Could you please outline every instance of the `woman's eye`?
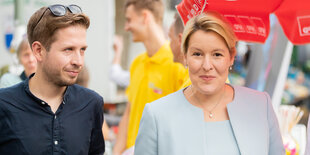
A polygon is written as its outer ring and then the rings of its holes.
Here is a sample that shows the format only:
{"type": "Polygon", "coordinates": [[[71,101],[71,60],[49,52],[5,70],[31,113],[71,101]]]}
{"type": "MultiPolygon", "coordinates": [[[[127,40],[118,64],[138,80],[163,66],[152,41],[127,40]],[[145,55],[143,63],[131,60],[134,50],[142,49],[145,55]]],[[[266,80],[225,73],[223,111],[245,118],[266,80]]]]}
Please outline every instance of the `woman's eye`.
{"type": "Polygon", "coordinates": [[[222,54],[220,53],[215,53],[214,55],[218,57],[218,56],[222,56],[222,54]]]}
{"type": "Polygon", "coordinates": [[[193,56],[201,56],[201,53],[195,52],[194,51],[193,56]]]}

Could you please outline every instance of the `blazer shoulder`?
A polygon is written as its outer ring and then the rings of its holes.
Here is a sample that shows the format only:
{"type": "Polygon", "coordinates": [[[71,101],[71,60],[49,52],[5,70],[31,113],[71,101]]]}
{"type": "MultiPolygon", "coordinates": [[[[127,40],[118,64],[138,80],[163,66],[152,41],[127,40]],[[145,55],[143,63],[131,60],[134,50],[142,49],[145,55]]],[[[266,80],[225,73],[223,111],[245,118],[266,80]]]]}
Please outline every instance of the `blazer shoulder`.
{"type": "Polygon", "coordinates": [[[269,101],[270,103],[270,97],[268,93],[267,92],[263,92],[255,90],[250,88],[239,86],[234,86],[235,92],[235,100],[237,101],[241,101],[247,104],[248,105],[259,104],[259,106],[266,106],[269,101]],[[266,104],[261,104],[264,103],[266,104]]]}
{"type": "Polygon", "coordinates": [[[259,97],[266,98],[268,96],[269,98],[269,94],[267,92],[263,92],[259,91],[249,88],[241,86],[234,86],[235,91],[242,96],[255,97],[259,97]]]}
{"type": "Polygon", "coordinates": [[[180,106],[181,102],[185,102],[183,100],[184,98],[183,93],[183,89],[182,89],[178,91],[177,91],[166,96],[156,100],[150,103],[147,103],[150,105],[148,105],[152,110],[157,111],[157,110],[162,111],[164,109],[172,109],[176,107],[176,106],[180,106]]]}

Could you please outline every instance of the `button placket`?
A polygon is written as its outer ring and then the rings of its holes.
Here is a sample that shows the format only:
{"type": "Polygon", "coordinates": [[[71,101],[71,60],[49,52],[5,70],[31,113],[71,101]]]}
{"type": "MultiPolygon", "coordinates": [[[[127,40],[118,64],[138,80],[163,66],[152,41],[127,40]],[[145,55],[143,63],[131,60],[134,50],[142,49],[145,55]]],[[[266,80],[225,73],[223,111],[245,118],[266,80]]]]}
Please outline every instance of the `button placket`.
{"type": "Polygon", "coordinates": [[[54,118],[53,121],[53,136],[54,150],[53,148],[54,152],[59,152],[59,147],[60,149],[59,142],[60,137],[59,130],[59,118],[58,120],[56,113],[53,118],[54,118]]]}

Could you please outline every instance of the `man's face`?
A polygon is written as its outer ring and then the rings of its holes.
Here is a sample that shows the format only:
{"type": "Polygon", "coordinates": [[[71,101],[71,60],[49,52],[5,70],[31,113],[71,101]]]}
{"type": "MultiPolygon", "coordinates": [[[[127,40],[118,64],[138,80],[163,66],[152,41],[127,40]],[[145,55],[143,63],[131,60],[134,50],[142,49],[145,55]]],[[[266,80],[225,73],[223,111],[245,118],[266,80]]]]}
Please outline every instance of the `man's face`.
{"type": "Polygon", "coordinates": [[[125,28],[126,31],[130,31],[132,33],[133,41],[136,42],[140,42],[144,40],[145,33],[143,32],[144,28],[144,22],[143,15],[138,13],[135,9],[133,5],[131,5],[126,8],[125,15],[126,19],[125,28]]]}
{"type": "Polygon", "coordinates": [[[37,61],[34,55],[33,54],[31,49],[28,43],[27,43],[26,47],[22,50],[19,56],[19,60],[22,65],[23,65],[26,75],[28,76],[36,71],[37,65],[37,61]]]}
{"type": "Polygon", "coordinates": [[[179,38],[179,34],[175,32],[175,22],[173,22],[170,27],[169,31],[169,35],[168,33],[170,40],[170,46],[174,56],[174,62],[178,62],[183,64],[184,58],[182,51],[181,53],[181,49],[180,45],[181,46],[179,38]]]}
{"type": "Polygon", "coordinates": [[[54,84],[58,86],[66,86],[74,84],[76,81],[78,74],[81,70],[84,64],[84,53],[87,47],[86,38],[86,28],[81,26],[77,25],[75,26],[71,26],[57,30],[54,35],[56,36],[56,41],[52,43],[49,51],[43,52],[42,61],[42,69],[44,74],[48,81],[50,81],[54,84]]]}

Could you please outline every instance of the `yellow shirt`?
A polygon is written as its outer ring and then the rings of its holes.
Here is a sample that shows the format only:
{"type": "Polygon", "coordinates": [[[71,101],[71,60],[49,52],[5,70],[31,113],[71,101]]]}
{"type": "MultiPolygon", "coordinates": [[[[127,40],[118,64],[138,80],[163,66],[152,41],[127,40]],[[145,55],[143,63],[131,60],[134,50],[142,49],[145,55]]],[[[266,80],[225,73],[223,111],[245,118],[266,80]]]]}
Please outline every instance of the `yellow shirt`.
{"type": "Polygon", "coordinates": [[[151,57],[148,56],[146,52],[138,56],[133,62],[130,68],[130,83],[126,91],[129,101],[131,105],[130,109],[128,130],[127,135],[127,148],[133,146],[138,132],[140,120],[141,119],[145,104],[165,96],[178,90],[183,84],[188,73],[181,63],[173,63],[173,55],[168,42],[166,42],[157,52],[156,54],[151,57]]]}
{"type": "Polygon", "coordinates": [[[185,79],[184,83],[183,83],[179,89],[182,89],[192,84],[190,79],[189,76],[188,70],[186,70],[185,79]]]}

